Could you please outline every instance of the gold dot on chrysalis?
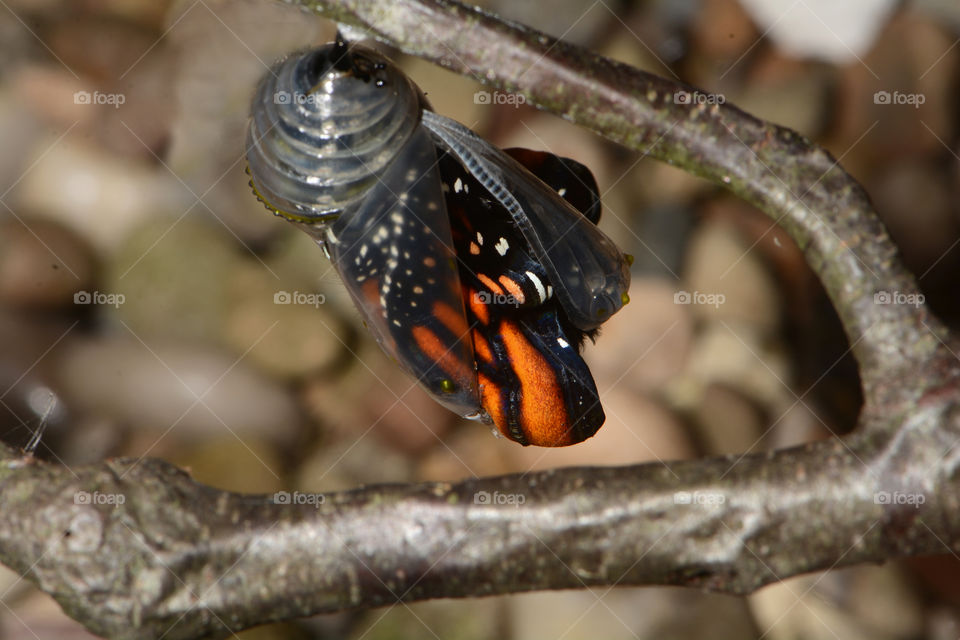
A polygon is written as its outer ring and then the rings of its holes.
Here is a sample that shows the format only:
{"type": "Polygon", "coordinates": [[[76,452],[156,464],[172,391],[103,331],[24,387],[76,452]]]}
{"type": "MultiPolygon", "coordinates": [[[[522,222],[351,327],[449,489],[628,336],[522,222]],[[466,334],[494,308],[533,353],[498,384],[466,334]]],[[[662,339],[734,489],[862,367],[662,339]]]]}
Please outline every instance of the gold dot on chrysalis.
{"type": "Polygon", "coordinates": [[[632,266],[634,262],[635,258],[632,254],[624,254],[624,258],[628,266],[632,266]]]}
{"type": "Polygon", "coordinates": [[[456,390],[456,386],[452,380],[448,379],[443,379],[440,383],[440,388],[443,392],[448,393],[452,393],[456,390]]]}
{"type": "Polygon", "coordinates": [[[628,294],[628,293],[625,292],[621,294],[621,301],[624,306],[630,302],[630,298],[628,294]]]}

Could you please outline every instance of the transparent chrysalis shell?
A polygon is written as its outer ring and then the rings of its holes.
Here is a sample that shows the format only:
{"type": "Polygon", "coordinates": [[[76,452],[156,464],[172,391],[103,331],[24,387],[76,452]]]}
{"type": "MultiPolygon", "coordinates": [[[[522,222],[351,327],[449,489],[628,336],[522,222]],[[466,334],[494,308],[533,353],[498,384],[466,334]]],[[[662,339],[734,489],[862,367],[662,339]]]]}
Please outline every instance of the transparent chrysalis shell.
{"type": "Polygon", "coordinates": [[[358,206],[385,167],[389,165],[420,123],[422,93],[407,77],[375,51],[358,45],[348,46],[341,41],[323,48],[292,53],[276,64],[257,88],[247,142],[247,159],[257,195],[278,215],[305,222],[327,222],[342,212],[358,206]]]}

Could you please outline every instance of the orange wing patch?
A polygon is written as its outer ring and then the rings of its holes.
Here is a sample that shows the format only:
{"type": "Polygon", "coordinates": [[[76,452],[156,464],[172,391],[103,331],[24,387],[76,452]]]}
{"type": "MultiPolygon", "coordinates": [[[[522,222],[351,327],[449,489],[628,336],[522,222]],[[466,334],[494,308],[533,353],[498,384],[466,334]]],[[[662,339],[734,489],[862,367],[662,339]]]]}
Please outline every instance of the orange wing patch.
{"type": "Polygon", "coordinates": [[[479,331],[475,330],[472,333],[475,354],[479,359],[488,364],[493,364],[494,358],[489,343],[479,331]]]}
{"type": "Polygon", "coordinates": [[[489,324],[490,319],[489,314],[489,310],[484,302],[482,302],[477,291],[469,287],[466,291],[466,297],[469,308],[479,321],[484,325],[489,324]]]}
{"type": "Polygon", "coordinates": [[[473,372],[466,367],[460,360],[454,350],[448,348],[438,336],[431,329],[421,326],[417,326],[412,329],[413,337],[419,349],[435,363],[448,375],[462,387],[468,385],[473,372]]]}
{"type": "Polygon", "coordinates": [[[505,275],[501,275],[498,280],[503,286],[514,298],[517,304],[522,305],[525,301],[525,295],[522,289],[518,283],[505,275]]]}
{"type": "Polygon", "coordinates": [[[501,401],[501,389],[496,385],[486,376],[480,373],[478,379],[480,389],[481,405],[497,427],[506,437],[510,438],[508,425],[508,419],[501,401]]]}
{"type": "MultiPolygon", "coordinates": [[[[512,368],[520,383],[519,401],[520,413],[520,425],[529,444],[540,446],[565,446],[576,443],[572,438],[570,419],[566,407],[563,390],[550,364],[526,338],[517,323],[505,321],[499,326],[512,368]]],[[[497,427],[507,435],[508,429],[506,421],[498,422],[497,427]]]]}
{"type": "Polygon", "coordinates": [[[459,339],[463,339],[469,331],[462,309],[455,309],[443,302],[435,302],[432,308],[433,315],[448,329],[459,339]]]}
{"type": "Polygon", "coordinates": [[[499,295],[503,295],[504,293],[503,289],[494,281],[491,278],[481,273],[476,274],[477,279],[481,282],[487,287],[495,294],[499,295]]]}

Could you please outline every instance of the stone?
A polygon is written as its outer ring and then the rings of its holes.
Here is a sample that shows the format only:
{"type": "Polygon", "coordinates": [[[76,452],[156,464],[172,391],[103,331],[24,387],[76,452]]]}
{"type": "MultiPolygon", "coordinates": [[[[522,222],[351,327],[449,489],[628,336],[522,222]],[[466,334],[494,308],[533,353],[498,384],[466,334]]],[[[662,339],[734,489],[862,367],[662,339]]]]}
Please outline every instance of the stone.
{"type": "Polygon", "coordinates": [[[288,390],[259,373],[241,359],[198,344],[155,340],[136,335],[117,334],[94,339],[77,339],[65,344],[58,355],[57,374],[68,404],[87,415],[105,415],[134,429],[147,431],[153,440],[169,438],[179,441],[193,441],[230,434],[240,438],[260,436],[280,445],[290,444],[300,432],[300,418],[298,410],[288,390]]]}
{"type": "Polygon", "coordinates": [[[0,219],[0,302],[11,306],[38,309],[62,308],[75,303],[75,293],[93,290],[96,267],[96,260],[90,247],[71,230],[55,222],[23,216],[0,219]]]}

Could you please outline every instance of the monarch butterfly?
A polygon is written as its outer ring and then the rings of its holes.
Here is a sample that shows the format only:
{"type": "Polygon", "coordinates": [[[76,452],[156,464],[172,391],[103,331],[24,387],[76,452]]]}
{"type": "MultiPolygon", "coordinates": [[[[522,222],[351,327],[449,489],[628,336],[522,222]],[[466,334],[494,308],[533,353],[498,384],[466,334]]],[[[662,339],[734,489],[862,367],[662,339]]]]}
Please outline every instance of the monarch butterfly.
{"type": "Polygon", "coordinates": [[[559,446],[574,444],[592,436],[605,420],[595,383],[580,353],[585,339],[628,301],[630,260],[596,226],[601,211],[596,183],[588,169],[573,160],[524,149],[500,150],[457,122],[433,112],[420,89],[391,62],[371,48],[347,43],[338,35],[336,42],[280,60],[262,80],[254,98],[247,143],[248,166],[255,195],[273,212],[297,224],[317,241],[334,265],[368,327],[384,351],[410,373],[435,399],[461,416],[494,424],[501,433],[524,445],[559,446]]]}

